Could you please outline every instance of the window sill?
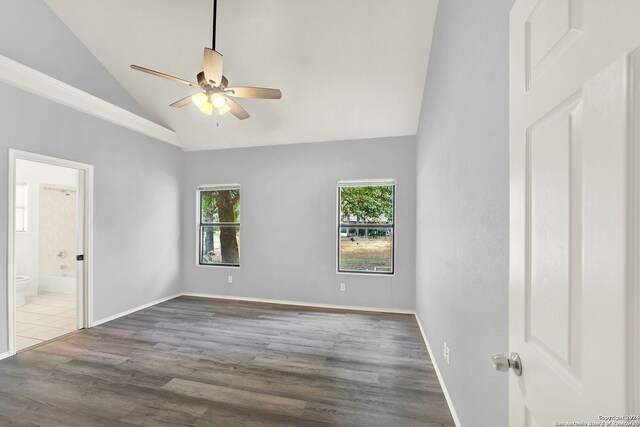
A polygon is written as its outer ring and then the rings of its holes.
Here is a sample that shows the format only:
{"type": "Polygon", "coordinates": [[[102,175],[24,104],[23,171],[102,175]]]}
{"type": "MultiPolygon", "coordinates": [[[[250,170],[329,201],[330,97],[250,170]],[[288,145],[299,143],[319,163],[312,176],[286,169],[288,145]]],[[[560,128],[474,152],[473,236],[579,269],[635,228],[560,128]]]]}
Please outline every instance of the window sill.
{"type": "Polygon", "coordinates": [[[240,265],[238,264],[205,264],[199,263],[195,265],[198,267],[216,267],[235,268],[240,268],[240,265]]]}
{"type": "Polygon", "coordinates": [[[338,275],[355,275],[360,276],[389,277],[394,277],[396,274],[396,272],[390,273],[367,272],[362,272],[340,271],[336,271],[337,276],[338,275]]]}

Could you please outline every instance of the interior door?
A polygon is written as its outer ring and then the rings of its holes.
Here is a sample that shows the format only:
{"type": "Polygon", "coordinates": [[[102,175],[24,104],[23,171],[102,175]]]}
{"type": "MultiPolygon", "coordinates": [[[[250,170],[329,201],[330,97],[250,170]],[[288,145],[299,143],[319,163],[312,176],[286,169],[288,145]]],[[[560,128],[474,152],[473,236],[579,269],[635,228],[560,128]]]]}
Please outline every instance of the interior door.
{"type": "Polygon", "coordinates": [[[638,409],[634,386],[638,375],[632,359],[638,358],[632,340],[637,331],[629,320],[633,302],[629,297],[637,285],[633,272],[636,236],[635,219],[637,94],[640,71],[636,65],[640,43],[640,0],[517,0],[510,15],[510,304],[509,348],[520,356],[521,376],[510,373],[510,426],[553,426],[557,422],[595,422],[602,416],[620,416],[638,409]]]}

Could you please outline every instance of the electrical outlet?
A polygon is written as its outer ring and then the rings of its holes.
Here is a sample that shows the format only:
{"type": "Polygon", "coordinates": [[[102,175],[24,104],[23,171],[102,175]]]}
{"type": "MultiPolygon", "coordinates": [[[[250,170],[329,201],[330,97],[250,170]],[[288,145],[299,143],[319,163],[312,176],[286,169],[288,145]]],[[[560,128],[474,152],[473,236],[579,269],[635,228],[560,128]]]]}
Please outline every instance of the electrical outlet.
{"type": "Polygon", "coordinates": [[[346,290],[346,284],[344,283],[340,283],[340,291],[344,291],[343,292],[346,290]]]}
{"type": "Polygon", "coordinates": [[[233,283],[233,279],[232,275],[229,275],[228,278],[228,284],[232,284],[233,283]]]}

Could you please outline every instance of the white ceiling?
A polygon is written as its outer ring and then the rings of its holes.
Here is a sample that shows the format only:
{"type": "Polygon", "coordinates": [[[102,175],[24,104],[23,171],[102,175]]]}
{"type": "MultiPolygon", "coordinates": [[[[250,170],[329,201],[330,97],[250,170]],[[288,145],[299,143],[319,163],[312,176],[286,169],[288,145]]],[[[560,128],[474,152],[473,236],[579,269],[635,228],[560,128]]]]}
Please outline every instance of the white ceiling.
{"type": "Polygon", "coordinates": [[[416,135],[437,4],[437,0],[218,0],[217,50],[225,56],[225,73],[231,84],[281,88],[283,100],[239,100],[252,117],[242,122],[229,114],[222,117],[202,115],[193,105],[180,109],[168,107],[171,102],[195,92],[188,87],[131,70],[128,65],[136,64],[193,81],[202,69],[202,50],[211,44],[212,0],[44,0],[48,5],[157,122],[176,131],[186,150],[213,149],[380,137],[416,135]]]}

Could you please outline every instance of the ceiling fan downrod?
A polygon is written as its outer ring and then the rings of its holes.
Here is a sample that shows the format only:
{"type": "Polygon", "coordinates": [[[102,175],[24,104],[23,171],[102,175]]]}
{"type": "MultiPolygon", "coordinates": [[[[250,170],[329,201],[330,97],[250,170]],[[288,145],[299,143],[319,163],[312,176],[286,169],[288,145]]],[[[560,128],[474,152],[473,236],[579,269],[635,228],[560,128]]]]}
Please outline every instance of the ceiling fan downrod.
{"type": "Polygon", "coordinates": [[[216,36],[217,16],[217,0],[213,0],[213,15],[212,19],[213,23],[212,34],[212,50],[216,51],[216,36]]]}

